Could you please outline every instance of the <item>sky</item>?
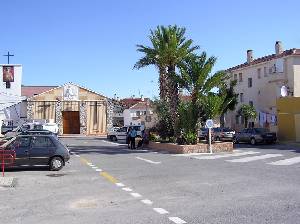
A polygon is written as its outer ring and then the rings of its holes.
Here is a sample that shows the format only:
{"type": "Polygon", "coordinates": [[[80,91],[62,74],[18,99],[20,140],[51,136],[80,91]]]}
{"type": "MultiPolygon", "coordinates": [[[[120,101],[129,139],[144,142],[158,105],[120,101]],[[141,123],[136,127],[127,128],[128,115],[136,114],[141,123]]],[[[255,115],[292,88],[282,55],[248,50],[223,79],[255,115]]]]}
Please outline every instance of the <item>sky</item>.
{"type": "Polygon", "coordinates": [[[186,28],[186,37],[193,39],[195,45],[200,45],[200,51],[206,51],[209,56],[214,56],[218,58],[214,71],[228,68],[246,62],[246,50],[252,49],[255,58],[274,53],[274,45],[277,40],[282,41],[284,49],[300,48],[299,13],[300,1],[296,0],[264,0],[239,1],[235,0],[212,0],[208,1],[198,0],[153,0],[149,1],[141,0],[113,0],[107,1],[87,0],[2,0],[0,4],[1,9],[0,18],[0,64],[7,63],[7,58],[2,56],[9,51],[16,56],[10,58],[10,63],[23,64],[23,85],[61,85],[68,82],[73,82],[110,97],[117,96],[121,98],[141,95],[152,98],[158,95],[158,72],[154,66],[138,70],[133,69],[134,64],[143,55],[136,51],[136,44],[150,45],[148,37],[151,29],[155,29],[159,25],[177,25],[186,28]]]}

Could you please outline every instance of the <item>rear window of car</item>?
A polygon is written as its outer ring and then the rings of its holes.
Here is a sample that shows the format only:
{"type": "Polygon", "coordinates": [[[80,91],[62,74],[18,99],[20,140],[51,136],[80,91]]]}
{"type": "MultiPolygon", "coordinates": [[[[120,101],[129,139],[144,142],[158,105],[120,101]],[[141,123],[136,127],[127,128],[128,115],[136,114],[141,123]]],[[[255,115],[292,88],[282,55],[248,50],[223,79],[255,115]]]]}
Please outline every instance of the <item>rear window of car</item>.
{"type": "Polygon", "coordinates": [[[256,132],[260,134],[263,134],[269,131],[266,130],[268,129],[260,128],[256,128],[254,129],[255,131],[256,132]]]}

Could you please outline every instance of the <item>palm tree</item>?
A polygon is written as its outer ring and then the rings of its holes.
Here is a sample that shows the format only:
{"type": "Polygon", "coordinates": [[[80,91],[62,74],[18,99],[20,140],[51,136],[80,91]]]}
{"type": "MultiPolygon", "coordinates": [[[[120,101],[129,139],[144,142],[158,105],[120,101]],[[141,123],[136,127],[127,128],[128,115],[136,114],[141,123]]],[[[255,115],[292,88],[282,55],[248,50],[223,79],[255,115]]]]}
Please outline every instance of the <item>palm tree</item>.
{"type": "Polygon", "coordinates": [[[178,113],[179,95],[178,82],[176,78],[176,70],[183,61],[194,51],[200,47],[198,46],[192,46],[193,42],[191,39],[186,39],[185,34],[186,29],[178,27],[176,25],[167,27],[163,26],[158,26],[153,32],[151,29],[151,35],[149,36],[152,46],[148,47],[141,45],[137,45],[138,51],[144,53],[144,57],[143,57],[135,64],[134,68],[138,69],[150,65],[155,65],[159,69],[160,77],[160,98],[165,101],[169,104],[169,108],[171,113],[174,130],[176,130],[178,119],[178,113]]]}
{"type": "Polygon", "coordinates": [[[231,80],[228,87],[228,82],[225,80],[229,78],[230,77],[226,76],[222,86],[219,87],[219,94],[220,96],[224,96],[224,99],[222,103],[221,104],[221,110],[220,123],[221,127],[224,127],[225,125],[225,113],[230,110],[232,111],[235,110],[236,106],[238,103],[238,94],[235,93],[234,88],[236,86],[237,82],[236,80],[232,81],[231,80]]]}
{"type": "Polygon", "coordinates": [[[248,124],[248,120],[251,119],[255,119],[257,117],[257,113],[254,107],[250,105],[244,104],[243,104],[239,110],[238,114],[244,117],[244,127],[247,128],[248,124]]]}
{"type": "Polygon", "coordinates": [[[220,112],[220,107],[221,97],[216,94],[212,94],[211,91],[222,84],[225,73],[221,71],[211,74],[213,68],[216,62],[216,57],[211,57],[207,58],[206,52],[202,52],[200,56],[193,54],[188,57],[181,65],[180,72],[180,86],[184,88],[189,92],[191,96],[192,110],[191,115],[194,119],[194,124],[193,131],[197,131],[197,126],[202,116],[202,121],[206,118],[211,118],[220,112]],[[211,111],[205,111],[211,106],[211,111]]]}

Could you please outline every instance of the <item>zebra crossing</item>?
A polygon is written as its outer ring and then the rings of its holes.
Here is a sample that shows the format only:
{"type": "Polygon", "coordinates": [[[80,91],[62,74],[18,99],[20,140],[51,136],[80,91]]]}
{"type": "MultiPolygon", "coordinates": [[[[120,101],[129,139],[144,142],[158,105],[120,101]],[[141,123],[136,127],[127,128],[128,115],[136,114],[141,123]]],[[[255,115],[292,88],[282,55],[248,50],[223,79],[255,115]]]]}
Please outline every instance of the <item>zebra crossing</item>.
{"type": "Polygon", "coordinates": [[[249,151],[235,150],[231,153],[207,154],[203,154],[199,153],[187,154],[175,155],[173,156],[180,157],[187,157],[199,160],[218,160],[218,159],[222,160],[222,158],[225,162],[236,163],[248,163],[258,161],[262,161],[266,163],[264,164],[275,166],[283,166],[300,165],[300,156],[293,157],[289,158],[285,158],[286,155],[275,153],[271,153],[263,154],[260,152],[255,151],[251,150],[249,151]],[[269,160],[277,160],[275,161],[269,162],[271,161],[269,160]]]}

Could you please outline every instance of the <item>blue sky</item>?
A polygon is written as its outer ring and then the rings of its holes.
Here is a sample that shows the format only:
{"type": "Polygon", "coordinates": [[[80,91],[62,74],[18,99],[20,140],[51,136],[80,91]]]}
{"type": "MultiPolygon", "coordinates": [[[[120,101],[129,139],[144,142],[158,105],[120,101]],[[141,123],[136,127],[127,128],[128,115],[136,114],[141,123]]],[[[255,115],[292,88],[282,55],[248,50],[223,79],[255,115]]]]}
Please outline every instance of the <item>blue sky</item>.
{"type": "MultiPolygon", "coordinates": [[[[274,53],[274,45],[276,40],[281,40],[285,49],[294,48],[300,48],[299,15],[300,1],[296,0],[274,1],[254,0],[250,1],[218,0],[205,1],[153,0],[149,1],[141,0],[124,1],[120,0],[103,1],[91,0],[2,0],[1,5],[0,22],[1,26],[0,39],[0,51],[1,55],[5,54],[8,50],[16,56],[11,59],[11,63],[23,64],[23,85],[60,85],[71,81],[99,92],[110,97],[116,94],[121,97],[137,96],[141,94],[151,97],[158,94],[158,74],[153,66],[139,71],[133,69],[133,65],[141,56],[136,50],[136,44],[149,44],[148,38],[149,30],[161,25],[176,24],[187,28],[187,36],[210,55],[215,55],[218,59],[215,70],[224,69],[244,62],[246,58],[246,49],[253,49],[255,58],[274,53]]],[[[7,59],[1,56],[0,63],[6,63],[7,59]]]]}

